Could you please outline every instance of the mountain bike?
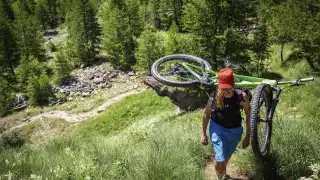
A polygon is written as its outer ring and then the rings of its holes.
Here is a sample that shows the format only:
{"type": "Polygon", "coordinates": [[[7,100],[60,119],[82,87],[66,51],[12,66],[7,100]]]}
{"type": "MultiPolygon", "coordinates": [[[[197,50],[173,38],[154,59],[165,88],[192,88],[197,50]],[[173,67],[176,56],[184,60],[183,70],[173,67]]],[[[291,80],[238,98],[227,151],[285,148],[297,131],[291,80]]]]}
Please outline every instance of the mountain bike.
{"type": "MultiPolygon", "coordinates": [[[[282,89],[277,87],[279,85],[290,84],[294,86],[299,86],[303,82],[314,81],[314,77],[298,79],[291,81],[281,81],[242,75],[234,74],[235,82],[235,88],[255,89],[251,102],[250,135],[251,144],[254,154],[259,157],[264,157],[268,154],[270,147],[272,127],[272,122],[282,89]]],[[[176,87],[201,86],[208,88],[217,87],[218,77],[217,72],[212,70],[211,65],[206,61],[198,57],[182,54],[176,54],[163,57],[157,60],[152,64],[151,71],[152,76],[158,81],[163,84],[176,87]]]]}

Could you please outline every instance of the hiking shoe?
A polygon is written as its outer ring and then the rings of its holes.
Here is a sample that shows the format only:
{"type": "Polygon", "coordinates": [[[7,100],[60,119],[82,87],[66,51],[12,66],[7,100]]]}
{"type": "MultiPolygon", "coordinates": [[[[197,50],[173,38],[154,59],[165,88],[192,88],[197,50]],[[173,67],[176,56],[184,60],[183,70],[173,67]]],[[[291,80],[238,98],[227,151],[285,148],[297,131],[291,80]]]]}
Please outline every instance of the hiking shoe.
{"type": "Polygon", "coordinates": [[[226,174],[227,175],[225,175],[219,180],[232,180],[233,178],[226,174]]]}

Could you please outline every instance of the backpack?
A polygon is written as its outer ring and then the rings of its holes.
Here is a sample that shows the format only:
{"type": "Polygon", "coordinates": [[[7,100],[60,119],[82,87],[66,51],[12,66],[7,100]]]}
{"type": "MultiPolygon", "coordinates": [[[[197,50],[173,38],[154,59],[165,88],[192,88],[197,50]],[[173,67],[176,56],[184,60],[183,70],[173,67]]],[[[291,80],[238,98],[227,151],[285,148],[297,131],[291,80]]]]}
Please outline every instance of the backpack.
{"type": "MultiPolygon", "coordinates": [[[[247,95],[249,99],[249,103],[250,103],[252,99],[252,95],[250,91],[248,90],[250,89],[244,88],[236,88],[234,92],[235,94],[236,92],[237,97],[237,101],[239,105],[240,105],[241,102],[245,100],[244,99],[242,92],[246,93],[246,95],[247,95]]],[[[211,118],[216,116],[214,115],[217,115],[218,111],[216,107],[212,108],[211,114],[211,118]]],[[[240,106],[241,111],[242,109],[242,107],[240,106]]]]}

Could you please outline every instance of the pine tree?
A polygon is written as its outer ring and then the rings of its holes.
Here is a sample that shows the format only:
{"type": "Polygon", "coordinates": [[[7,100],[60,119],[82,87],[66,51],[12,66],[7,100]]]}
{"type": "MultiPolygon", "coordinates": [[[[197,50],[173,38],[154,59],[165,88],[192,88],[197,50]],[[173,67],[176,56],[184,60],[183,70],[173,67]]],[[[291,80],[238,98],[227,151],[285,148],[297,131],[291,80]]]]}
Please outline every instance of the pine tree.
{"type": "Polygon", "coordinates": [[[137,60],[137,64],[136,65],[137,69],[148,70],[149,76],[151,73],[151,66],[154,61],[163,56],[164,56],[165,52],[164,53],[165,50],[164,43],[161,37],[157,34],[155,29],[151,25],[147,25],[139,38],[138,42],[138,46],[136,52],[135,51],[135,56],[137,60]]]}
{"type": "Polygon", "coordinates": [[[33,15],[28,13],[25,9],[24,4],[23,4],[19,1],[14,3],[14,8],[15,18],[14,25],[15,31],[15,35],[17,39],[18,49],[19,47],[19,53],[23,56],[28,57],[32,56],[37,58],[42,59],[44,55],[44,50],[42,46],[43,41],[43,37],[40,32],[38,28],[38,25],[33,15]]]}
{"type": "Polygon", "coordinates": [[[45,3],[46,0],[38,0],[35,8],[35,16],[38,22],[42,27],[42,28],[44,32],[47,28],[49,19],[49,14],[48,7],[45,3]]]}
{"type": "Polygon", "coordinates": [[[319,31],[320,27],[320,3],[316,1],[310,1],[288,0],[284,1],[270,2],[265,0],[261,0],[259,8],[263,17],[268,23],[273,40],[282,44],[290,42],[297,46],[301,50],[300,54],[305,58],[312,69],[316,71],[320,71],[320,57],[319,53],[320,49],[320,43],[319,39],[320,33],[319,31]]]}
{"type": "Polygon", "coordinates": [[[264,65],[269,55],[268,51],[269,47],[268,36],[267,28],[265,23],[261,22],[262,23],[259,23],[256,29],[253,34],[253,44],[252,50],[254,53],[254,62],[256,69],[256,73],[258,76],[262,76],[261,75],[264,71],[265,66],[264,65]]]}
{"type": "Polygon", "coordinates": [[[29,103],[32,105],[45,105],[49,103],[50,98],[54,96],[53,94],[52,87],[50,84],[50,81],[48,75],[43,71],[42,71],[40,76],[35,76],[33,75],[28,78],[26,91],[29,98],[29,103]]]}
{"type": "Polygon", "coordinates": [[[11,95],[12,90],[8,82],[0,76],[0,85],[1,83],[0,90],[0,117],[4,115],[9,111],[12,106],[12,102],[13,98],[12,93],[11,95]]]}
{"type": "Polygon", "coordinates": [[[168,33],[168,38],[166,42],[166,55],[169,55],[179,53],[179,49],[178,46],[179,42],[177,41],[179,41],[178,28],[175,22],[173,22],[168,33]]]}
{"type": "Polygon", "coordinates": [[[139,13],[139,5],[136,1],[132,0],[121,0],[117,1],[113,0],[108,0],[102,12],[101,18],[103,25],[102,47],[106,51],[111,62],[115,67],[119,67],[123,69],[127,69],[135,64],[135,59],[134,54],[137,44],[136,40],[139,36],[142,30],[142,24],[139,18],[138,11],[139,13]]]}
{"type": "Polygon", "coordinates": [[[96,49],[99,43],[99,39],[98,37],[100,33],[100,28],[96,16],[96,12],[88,0],[82,0],[78,1],[73,1],[73,7],[67,15],[67,25],[69,34],[68,37],[68,41],[72,48],[72,56],[76,57],[79,63],[83,63],[86,65],[95,58],[96,53],[97,55],[96,49]]]}
{"type": "Polygon", "coordinates": [[[216,70],[219,67],[223,66],[223,60],[226,55],[224,50],[225,48],[225,39],[226,31],[231,28],[237,29],[239,30],[245,26],[245,15],[253,13],[253,9],[246,6],[250,1],[246,0],[242,1],[232,0],[191,0],[184,4],[183,19],[183,26],[185,30],[190,32],[200,37],[201,39],[201,43],[207,53],[203,58],[207,59],[213,66],[216,70]]]}
{"type": "Polygon", "coordinates": [[[50,28],[54,28],[58,26],[58,18],[59,20],[58,11],[58,0],[46,0],[47,5],[49,14],[49,20],[48,24],[50,25],[50,28]]]}
{"type": "Polygon", "coordinates": [[[16,40],[14,37],[12,25],[9,15],[5,10],[5,5],[0,0],[0,66],[2,66],[0,73],[0,76],[3,75],[7,76],[7,79],[13,78],[15,76],[15,72],[14,69],[17,65],[19,61],[18,46],[17,48],[16,40]],[[8,69],[10,73],[6,73],[8,69]]]}
{"type": "Polygon", "coordinates": [[[63,50],[60,50],[58,54],[56,56],[54,60],[53,71],[54,69],[54,80],[56,84],[62,84],[63,81],[70,76],[70,73],[72,69],[72,65],[67,57],[67,53],[63,50]]]}
{"type": "Polygon", "coordinates": [[[39,62],[37,58],[30,56],[32,57],[22,57],[20,64],[17,68],[17,72],[16,73],[18,83],[20,83],[20,86],[22,90],[25,89],[29,77],[36,76],[34,77],[39,77],[44,68],[42,64],[39,62]]]}

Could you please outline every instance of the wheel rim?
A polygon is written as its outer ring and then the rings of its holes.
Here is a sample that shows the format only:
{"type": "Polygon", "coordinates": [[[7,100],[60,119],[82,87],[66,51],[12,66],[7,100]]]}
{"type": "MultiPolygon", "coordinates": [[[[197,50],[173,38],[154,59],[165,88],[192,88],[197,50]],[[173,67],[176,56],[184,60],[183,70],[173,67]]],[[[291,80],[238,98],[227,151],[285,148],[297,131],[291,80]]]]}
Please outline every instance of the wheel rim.
{"type": "MultiPolygon", "coordinates": [[[[191,60],[186,59],[172,58],[169,60],[165,61],[160,64],[158,64],[156,68],[158,75],[167,80],[173,82],[183,83],[184,82],[199,82],[198,78],[191,73],[184,69],[181,62],[188,63],[198,66],[202,67],[201,66],[200,64],[191,60]]],[[[201,76],[202,76],[201,70],[193,68],[189,66],[191,69],[201,76]]]]}
{"type": "Polygon", "coordinates": [[[263,155],[265,153],[267,148],[267,144],[269,133],[269,125],[267,121],[268,112],[269,108],[269,103],[268,105],[266,94],[263,92],[261,95],[259,103],[258,115],[257,120],[257,132],[258,138],[257,138],[260,151],[263,155]]]}

